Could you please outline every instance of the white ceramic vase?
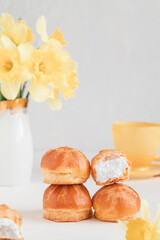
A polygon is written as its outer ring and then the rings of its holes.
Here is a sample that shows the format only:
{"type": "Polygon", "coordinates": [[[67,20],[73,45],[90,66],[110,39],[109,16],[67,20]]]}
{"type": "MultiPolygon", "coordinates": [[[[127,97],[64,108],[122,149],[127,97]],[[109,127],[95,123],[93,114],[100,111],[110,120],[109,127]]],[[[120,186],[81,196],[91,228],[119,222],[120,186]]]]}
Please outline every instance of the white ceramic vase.
{"type": "Polygon", "coordinates": [[[26,99],[16,99],[18,100],[0,102],[0,185],[7,186],[20,185],[29,183],[31,176],[32,171],[33,153],[33,148],[31,131],[28,116],[27,110],[27,106],[28,100],[26,99]]]}

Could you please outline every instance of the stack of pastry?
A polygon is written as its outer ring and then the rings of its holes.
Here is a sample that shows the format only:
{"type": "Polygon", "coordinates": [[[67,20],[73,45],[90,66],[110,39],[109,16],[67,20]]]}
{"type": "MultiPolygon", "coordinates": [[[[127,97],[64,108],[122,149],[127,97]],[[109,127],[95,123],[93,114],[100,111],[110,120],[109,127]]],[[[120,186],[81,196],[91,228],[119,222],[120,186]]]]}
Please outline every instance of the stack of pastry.
{"type": "Polygon", "coordinates": [[[123,152],[116,150],[102,150],[92,159],[91,166],[91,173],[93,178],[97,185],[104,186],[96,192],[92,199],[92,202],[95,213],[94,214],[96,218],[102,221],[117,222],[118,220],[122,220],[127,221],[134,218],[136,214],[140,209],[140,199],[138,194],[133,189],[128,186],[117,182],[121,182],[126,180],[129,178],[131,163],[123,152]]]}
{"type": "Polygon", "coordinates": [[[51,185],[45,190],[43,200],[43,217],[50,220],[58,222],[74,221],[78,221],[90,218],[92,215],[92,209],[91,211],[92,204],[90,196],[88,191],[82,183],[86,182],[89,177],[90,173],[90,165],[88,160],[84,154],[77,150],[72,148],[64,147],[60,147],[49,151],[42,157],[41,166],[42,171],[44,178],[44,183],[51,185]]]}

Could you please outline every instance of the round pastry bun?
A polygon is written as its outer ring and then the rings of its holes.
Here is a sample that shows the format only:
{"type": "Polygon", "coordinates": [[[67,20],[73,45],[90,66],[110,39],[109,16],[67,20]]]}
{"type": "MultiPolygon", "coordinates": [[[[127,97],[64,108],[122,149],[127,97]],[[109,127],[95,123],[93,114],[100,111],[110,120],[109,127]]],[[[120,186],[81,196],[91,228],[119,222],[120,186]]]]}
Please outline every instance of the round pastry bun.
{"type": "Polygon", "coordinates": [[[49,151],[42,157],[41,166],[44,178],[44,183],[53,184],[80,184],[86,182],[89,177],[90,173],[90,164],[88,160],[85,155],[81,152],[75,149],[67,147],[62,147],[54,149],[53,149],[49,151]]]}
{"type": "Polygon", "coordinates": [[[93,207],[95,211],[94,216],[98,219],[102,221],[112,222],[116,222],[119,220],[127,221],[132,219],[135,218],[135,217],[137,213],[140,209],[141,202],[138,193],[128,186],[120,183],[116,183],[109,186],[105,186],[96,192],[92,199],[93,207]]]}
{"type": "Polygon", "coordinates": [[[112,150],[102,150],[92,159],[91,164],[91,173],[93,178],[97,185],[108,185],[121,181],[121,182],[126,180],[129,178],[131,165],[132,165],[131,161],[128,160],[125,154],[121,151],[115,150],[116,149],[112,150]]]}
{"type": "Polygon", "coordinates": [[[73,222],[80,221],[86,219],[91,218],[92,214],[92,209],[91,211],[92,203],[92,202],[88,191],[85,186],[81,185],[51,185],[45,190],[43,200],[43,218],[51,220],[57,222],[73,222]]]}

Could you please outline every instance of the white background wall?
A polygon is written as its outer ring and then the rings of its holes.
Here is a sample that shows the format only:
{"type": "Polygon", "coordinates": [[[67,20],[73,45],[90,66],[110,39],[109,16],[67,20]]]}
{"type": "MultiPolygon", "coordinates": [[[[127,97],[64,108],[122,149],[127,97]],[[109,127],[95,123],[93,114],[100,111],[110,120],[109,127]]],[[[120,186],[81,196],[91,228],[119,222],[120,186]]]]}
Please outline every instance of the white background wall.
{"type": "Polygon", "coordinates": [[[63,109],[59,112],[52,112],[46,103],[36,103],[31,100],[29,111],[35,150],[39,150],[44,151],[50,148],[66,145],[76,147],[82,150],[93,151],[112,147],[111,122],[119,120],[130,120],[160,122],[160,0],[4,0],[0,0],[0,13],[7,12],[13,15],[17,20],[20,16],[35,30],[36,21],[40,15],[45,14],[48,24],[48,33],[52,34],[55,28],[59,27],[68,43],[67,48],[73,59],[77,61],[79,65],[79,87],[74,98],[64,102],[63,109]]]}

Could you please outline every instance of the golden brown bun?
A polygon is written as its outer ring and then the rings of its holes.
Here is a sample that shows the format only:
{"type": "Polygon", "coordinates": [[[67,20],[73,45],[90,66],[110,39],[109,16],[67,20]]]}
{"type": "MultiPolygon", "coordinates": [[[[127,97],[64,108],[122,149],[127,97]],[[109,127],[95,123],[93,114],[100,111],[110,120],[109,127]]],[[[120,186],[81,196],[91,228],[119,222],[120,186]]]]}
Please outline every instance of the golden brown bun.
{"type": "Polygon", "coordinates": [[[138,193],[128,186],[120,183],[116,183],[109,186],[105,186],[96,192],[92,199],[93,207],[95,211],[95,217],[101,221],[116,222],[119,220],[122,220],[127,221],[134,218],[136,214],[140,209],[141,202],[138,193]]]}
{"type": "MultiPolygon", "coordinates": [[[[124,181],[128,179],[130,174],[130,170],[132,163],[126,158],[126,154],[125,154],[121,151],[116,150],[112,150],[108,149],[109,150],[102,150],[92,159],[91,164],[91,173],[93,178],[97,185],[109,185],[120,181],[124,181]],[[104,158],[106,162],[107,161],[110,160],[110,156],[114,156],[111,154],[118,154],[121,158],[122,156],[128,165],[128,168],[126,168],[125,172],[120,176],[118,178],[110,179],[106,181],[101,182],[97,180],[97,178],[96,165],[101,162],[104,162],[104,158]]],[[[115,160],[113,159],[112,159],[113,161],[115,160]]]]}
{"type": "MultiPolygon", "coordinates": [[[[19,212],[8,207],[7,205],[3,204],[1,205],[0,206],[0,218],[7,218],[11,220],[18,225],[19,229],[20,232],[20,228],[22,224],[22,216],[19,212]]],[[[22,238],[18,240],[23,240],[23,238],[22,238]]],[[[7,240],[6,237],[4,240],[7,240]]],[[[4,239],[0,239],[2,240],[4,239]]],[[[8,240],[10,240],[9,238],[8,240]]],[[[20,233],[21,235],[21,232],[20,233]]]]}
{"type": "Polygon", "coordinates": [[[91,217],[92,215],[92,209],[91,211],[92,204],[90,196],[88,191],[85,186],[81,185],[50,185],[45,191],[43,199],[43,217],[50,220],[58,222],[67,222],[65,221],[71,222],[83,220],[91,217]]]}
{"type": "Polygon", "coordinates": [[[44,183],[53,184],[80,184],[86,182],[86,181],[89,177],[90,173],[90,164],[88,160],[83,153],[75,149],[67,147],[62,147],[54,149],[53,149],[49,151],[42,157],[41,166],[44,178],[44,183]]]}

